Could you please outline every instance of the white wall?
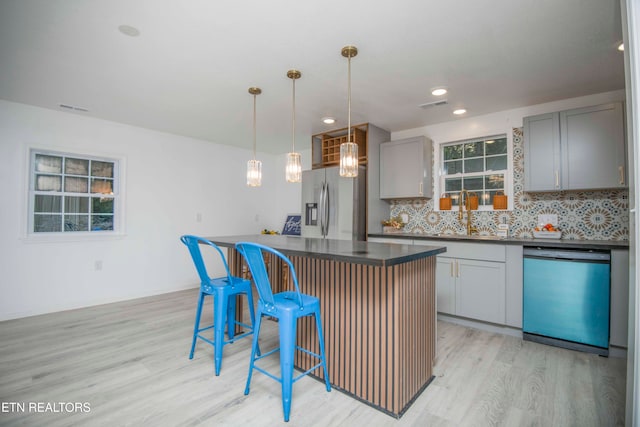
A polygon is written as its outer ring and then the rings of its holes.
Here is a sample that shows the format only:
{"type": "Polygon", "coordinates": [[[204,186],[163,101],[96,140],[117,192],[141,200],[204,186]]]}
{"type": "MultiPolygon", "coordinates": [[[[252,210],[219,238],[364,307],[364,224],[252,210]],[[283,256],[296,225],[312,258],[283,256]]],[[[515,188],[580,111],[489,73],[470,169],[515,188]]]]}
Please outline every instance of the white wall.
{"type": "Polygon", "coordinates": [[[589,106],[626,99],[624,90],[616,91],[581,97],[498,112],[470,118],[460,118],[447,122],[434,125],[393,132],[391,134],[392,141],[416,136],[425,135],[437,143],[451,142],[461,140],[504,133],[510,136],[512,128],[522,127],[524,117],[533,115],[589,106]]]}
{"type": "Polygon", "coordinates": [[[263,187],[249,189],[245,184],[246,161],[251,157],[250,151],[83,116],[8,102],[0,100],[0,204],[0,295],[0,320],[15,318],[151,295],[196,286],[197,278],[187,251],[179,241],[181,234],[225,235],[258,233],[262,228],[281,229],[286,214],[300,211],[300,184],[287,184],[284,179],[284,155],[277,156],[258,153],[258,158],[263,161],[263,187]],[[123,158],[125,167],[125,234],[119,238],[74,239],[62,242],[27,238],[26,233],[28,174],[28,151],[30,147],[83,154],[123,158]],[[96,261],[102,261],[102,270],[96,270],[96,261]]]}

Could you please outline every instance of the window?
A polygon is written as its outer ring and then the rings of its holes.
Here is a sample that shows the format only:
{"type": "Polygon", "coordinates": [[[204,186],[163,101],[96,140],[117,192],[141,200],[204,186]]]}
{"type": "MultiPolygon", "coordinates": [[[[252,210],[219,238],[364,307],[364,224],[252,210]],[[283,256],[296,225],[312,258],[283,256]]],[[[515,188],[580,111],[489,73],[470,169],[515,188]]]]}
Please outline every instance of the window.
{"type": "Polygon", "coordinates": [[[505,177],[508,173],[508,160],[507,139],[506,135],[483,138],[441,145],[441,165],[440,188],[452,197],[452,204],[457,207],[460,193],[462,189],[475,193],[478,197],[479,205],[491,210],[493,203],[493,196],[498,192],[505,192],[505,177]]]}
{"type": "Polygon", "coordinates": [[[31,151],[30,214],[29,233],[58,233],[115,231],[117,227],[118,185],[118,161],[113,159],[93,158],[82,156],[49,152],[31,151]]]}

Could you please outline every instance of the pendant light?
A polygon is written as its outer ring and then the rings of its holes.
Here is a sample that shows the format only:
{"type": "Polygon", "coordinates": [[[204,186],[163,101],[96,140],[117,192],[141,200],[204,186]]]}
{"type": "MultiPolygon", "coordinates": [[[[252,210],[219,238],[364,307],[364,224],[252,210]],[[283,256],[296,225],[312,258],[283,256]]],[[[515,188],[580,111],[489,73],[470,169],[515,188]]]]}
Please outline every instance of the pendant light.
{"type": "Polygon", "coordinates": [[[261,94],[261,89],[256,87],[250,87],[248,91],[253,97],[253,159],[247,162],[247,185],[251,187],[258,187],[261,185],[261,181],[262,173],[261,175],[262,162],[256,159],[256,96],[261,94]]]}
{"type": "Polygon", "coordinates": [[[287,154],[286,173],[286,181],[292,183],[301,182],[301,171],[302,173],[301,156],[299,152],[295,152],[295,81],[301,77],[301,72],[298,70],[292,69],[287,72],[287,77],[291,79],[293,83],[292,110],[292,151],[287,154]]]}
{"type": "Polygon", "coordinates": [[[339,174],[343,177],[356,177],[358,174],[358,145],[353,142],[353,136],[351,130],[351,58],[356,56],[358,52],[356,46],[344,46],[341,52],[344,57],[348,58],[348,127],[347,142],[340,144],[340,167],[339,174]]]}

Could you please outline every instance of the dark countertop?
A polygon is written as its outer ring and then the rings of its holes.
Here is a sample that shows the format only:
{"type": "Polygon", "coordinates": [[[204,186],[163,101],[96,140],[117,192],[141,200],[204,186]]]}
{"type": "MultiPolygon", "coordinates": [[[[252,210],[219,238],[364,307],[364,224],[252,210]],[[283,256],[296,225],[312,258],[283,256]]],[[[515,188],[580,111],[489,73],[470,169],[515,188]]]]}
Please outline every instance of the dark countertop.
{"type": "Polygon", "coordinates": [[[471,235],[473,236],[445,234],[435,235],[412,233],[372,233],[367,236],[374,237],[402,239],[428,240],[469,242],[503,244],[504,245],[519,245],[529,247],[573,248],[580,249],[629,249],[629,241],[597,240],[579,240],[557,239],[525,238],[501,238],[494,236],[471,235]]]}
{"type": "Polygon", "coordinates": [[[265,245],[273,248],[287,255],[305,256],[315,258],[378,266],[389,266],[440,254],[446,251],[446,246],[428,246],[408,245],[327,239],[308,238],[293,236],[271,235],[263,235],[224,236],[205,237],[221,247],[234,247],[237,242],[251,242],[265,245]]]}

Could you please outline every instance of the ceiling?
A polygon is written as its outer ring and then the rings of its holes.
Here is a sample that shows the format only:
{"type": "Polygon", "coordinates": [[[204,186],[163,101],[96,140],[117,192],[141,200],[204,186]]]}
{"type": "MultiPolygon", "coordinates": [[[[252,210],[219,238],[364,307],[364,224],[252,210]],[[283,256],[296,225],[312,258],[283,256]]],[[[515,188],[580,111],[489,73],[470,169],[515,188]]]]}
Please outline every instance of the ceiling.
{"type": "Polygon", "coordinates": [[[615,49],[622,37],[619,1],[606,0],[404,0],[390,1],[188,0],[0,0],[0,95],[2,99],[99,118],[250,149],[252,145],[253,96],[247,92],[250,86],[259,86],[263,93],[257,97],[257,151],[280,153],[290,151],[292,139],[292,81],[285,75],[290,68],[300,69],[303,77],[296,82],[296,148],[309,149],[311,134],[347,126],[347,59],[340,55],[343,45],[356,45],[360,53],[352,60],[352,123],[370,122],[391,132],[459,119],[451,113],[458,106],[468,109],[465,117],[624,88],[623,54],[615,49]],[[437,100],[429,91],[435,86],[447,86],[446,105],[424,109],[417,106],[437,100]],[[136,27],[140,35],[132,37],[119,32],[121,24],[136,27]],[[339,121],[330,127],[320,122],[323,116],[333,116],[339,121]],[[84,108],[87,112],[65,108],[61,104],[84,108]]]}

